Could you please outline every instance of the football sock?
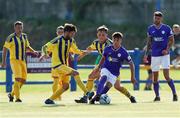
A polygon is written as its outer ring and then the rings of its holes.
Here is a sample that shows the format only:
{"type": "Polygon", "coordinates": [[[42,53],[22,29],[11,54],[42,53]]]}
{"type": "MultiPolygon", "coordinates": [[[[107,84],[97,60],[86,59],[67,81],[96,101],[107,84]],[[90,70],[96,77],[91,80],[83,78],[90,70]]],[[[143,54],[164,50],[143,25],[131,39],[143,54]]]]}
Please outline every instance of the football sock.
{"type": "Polygon", "coordinates": [[[53,93],[55,93],[57,91],[59,83],[59,79],[54,79],[52,87],[53,93]]]}
{"type": "Polygon", "coordinates": [[[110,88],[107,86],[106,85],[103,89],[101,94],[106,94],[109,90],[110,88]]]}
{"type": "Polygon", "coordinates": [[[128,90],[124,87],[121,87],[120,92],[126,96],[126,97],[130,98],[131,96],[131,95],[128,90]]]}
{"type": "Polygon", "coordinates": [[[61,87],[54,93],[53,94],[49,99],[53,100],[57,99],[61,94],[62,96],[62,94],[65,90],[61,87]]]}
{"type": "Polygon", "coordinates": [[[88,92],[90,92],[92,90],[94,83],[94,81],[90,79],[88,79],[86,86],[88,92]]]}
{"type": "Polygon", "coordinates": [[[74,77],[74,78],[76,81],[78,85],[81,89],[82,90],[83,90],[85,96],[87,92],[88,92],[86,88],[80,79],[80,77],[81,76],[77,75],[75,76],[74,77]]]}
{"type": "Polygon", "coordinates": [[[176,93],[176,90],[174,84],[174,82],[171,78],[169,82],[168,80],[168,84],[172,91],[173,95],[177,94],[176,93]]]}
{"type": "Polygon", "coordinates": [[[154,91],[156,96],[159,97],[159,82],[155,82],[153,83],[154,87],[154,91]]]}
{"type": "Polygon", "coordinates": [[[102,76],[100,79],[100,81],[97,88],[96,94],[101,94],[102,90],[107,79],[107,76],[102,76]]]}
{"type": "Polygon", "coordinates": [[[19,99],[20,97],[20,82],[16,81],[14,83],[13,90],[11,94],[12,96],[15,95],[16,99],[19,99]]]}

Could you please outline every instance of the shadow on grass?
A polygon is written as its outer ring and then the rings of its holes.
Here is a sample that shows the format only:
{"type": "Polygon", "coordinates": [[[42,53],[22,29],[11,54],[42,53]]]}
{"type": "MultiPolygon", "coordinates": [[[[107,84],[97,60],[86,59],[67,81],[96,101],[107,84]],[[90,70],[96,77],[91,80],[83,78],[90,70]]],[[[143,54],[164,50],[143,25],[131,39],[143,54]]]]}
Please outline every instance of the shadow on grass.
{"type": "Polygon", "coordinates": [[[51,105],[42,105],[42,107],[65,107],[67,105],[61,104],[55,104],[51,105]]]}

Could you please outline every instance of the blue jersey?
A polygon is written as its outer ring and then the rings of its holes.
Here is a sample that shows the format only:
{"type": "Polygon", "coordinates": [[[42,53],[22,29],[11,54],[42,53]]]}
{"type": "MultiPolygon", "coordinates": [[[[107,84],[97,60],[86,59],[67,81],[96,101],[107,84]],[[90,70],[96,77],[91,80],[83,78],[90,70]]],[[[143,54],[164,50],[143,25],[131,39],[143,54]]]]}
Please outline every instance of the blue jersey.
{"type": "Polygon", "coordinates": [[[128,61],[126,62],[131,62],[132,60],[127,51],[124,47],[120,47],[120,48],[115,50],[112,45],[110,46],[109,46],[104,49],[103,56],[105,57],[105,61],[102,67],[103,68],[105,68],[109,70],[113,75],[118,76],[119,76],[120,72],[120,69],[124,60],[128,61]]]}
{"type": "Polygon", "coordinates": [[[169,37],[174,35],[173,34],[173,33],[171,29],[168,25],[162,24],[161,25],[158,29],[155,25],[154,23],[153,25],[149,26],[148,29],[148,35],[151,39],[152,37],[152,43],[151,45],[152,53],[151,55],[155,57],[159,56],[163,56],[162,51],[166,49],[168,44],[169,37]]]}

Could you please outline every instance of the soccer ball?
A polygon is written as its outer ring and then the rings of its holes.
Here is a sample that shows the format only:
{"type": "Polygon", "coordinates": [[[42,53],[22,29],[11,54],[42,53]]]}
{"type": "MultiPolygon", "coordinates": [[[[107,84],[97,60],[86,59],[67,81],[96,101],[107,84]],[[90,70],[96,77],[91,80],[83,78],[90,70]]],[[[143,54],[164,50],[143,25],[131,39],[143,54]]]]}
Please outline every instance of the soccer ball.
{"type": "Polygon", "coordinates": [[[102,94],[100,97],[100,101],[99,99],[100,104],[110,104],[111,100],[109,96],[106,94],[102,94]]]}

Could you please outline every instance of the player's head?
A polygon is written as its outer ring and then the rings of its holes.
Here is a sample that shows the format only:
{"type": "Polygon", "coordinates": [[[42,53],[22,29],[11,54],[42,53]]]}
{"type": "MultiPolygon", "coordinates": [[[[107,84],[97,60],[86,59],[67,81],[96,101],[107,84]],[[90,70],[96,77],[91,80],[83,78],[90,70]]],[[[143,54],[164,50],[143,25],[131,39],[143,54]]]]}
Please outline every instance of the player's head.
{"type": "Polygon", "coordinates": [[[123,37],[123,34],[120,32],[114,32],[112,35],[113,44],[114,48],[119,48],[121,45],[123,37]]]}
{"type": "Polygon", "coordinates": [[[64,26],[58,26],[56,30],[56,33],[58,36],[63,35],[64,31],[64,26]]]}
{"type": "Polygon", "coordinates": [[[174,24],[173,26],[173,30],[174,34],[179,34],[180,32],[180,26],[178,24],[174,24]]]}
{"type": "Polygon", "coordinates": [[[74,37],[76,32],[77,32],[77,29],[75,25],[66,23],[64,26],[64,36],[66,39],[70,39],[74,37]]]}
{"type": "Polygon", "coordinates": [[[103,25],[97,28],[97,36],[100,42],[104,42],[108,37],[107,38],[108,34],[107,35],[108,31],[108,28],[104,25],[103,25]]]}
{"type": "Polygon", "coordinates": [[[158,25],[161,24],[163,17],[163,16],[162,12],[158,11],[157,11],[155,12],[154,13],[154,17],[153,18],[154,24],[158,25]]]}
{"type": "Polygon", "coordinates": [[[23,29],[23,23],[20,21],[16,21],[14,24],[14,29],[16,34],[20,35],[22,33],[23,29]]]}

